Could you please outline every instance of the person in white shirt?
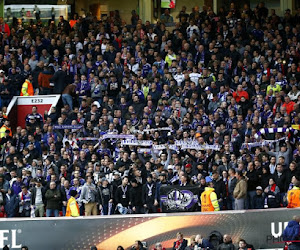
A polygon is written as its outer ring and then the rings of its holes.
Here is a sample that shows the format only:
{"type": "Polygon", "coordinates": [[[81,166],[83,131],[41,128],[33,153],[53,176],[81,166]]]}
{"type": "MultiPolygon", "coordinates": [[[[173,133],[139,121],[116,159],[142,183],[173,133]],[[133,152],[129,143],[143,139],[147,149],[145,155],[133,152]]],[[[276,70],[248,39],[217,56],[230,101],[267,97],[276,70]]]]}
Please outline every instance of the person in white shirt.
{"type": "Polygon", "coordinates": [[[75,36],[74,41],[76,49],[76,54],[78,54],[79,50],[82,50],[83,49],[83,45],[80,41],[78,36],[75,36]]]}
{"type": "Polygon", "coordinates": [[[186,32],[187,30],[187,37],[190,38],[195,32],[198,36],[200,32],[198,26],[195,25],[193,20],[190,20],[190,25],[188,26],[186,32]]]}
{"type": "Polygon", "coordinates": [[[181,67],[177,67],[176,74],[175,73],[174,78],[176,81],[178,86],[181,86],[181,84],[184,80],[184,73],[183,75],[181,67]]]}
{"type": "Polygon", "coordinates": [[[198,71],[198,70],[197,66],[194,66],[193,68],[193,72],[189,74],[190,80],[196,84],[196,86],[198,85],[198,81],[201,76],[200,72],[199,74],[198,71]]]}

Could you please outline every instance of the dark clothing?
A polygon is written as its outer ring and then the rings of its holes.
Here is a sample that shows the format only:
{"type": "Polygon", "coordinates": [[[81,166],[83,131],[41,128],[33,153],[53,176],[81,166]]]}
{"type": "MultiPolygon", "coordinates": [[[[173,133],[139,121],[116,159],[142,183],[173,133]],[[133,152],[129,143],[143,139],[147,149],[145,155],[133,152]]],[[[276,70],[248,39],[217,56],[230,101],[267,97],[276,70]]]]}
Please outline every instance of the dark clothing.
{"type": "Polygon", "coordinates": [[[256,171],[257,170],[252,170],[254,171],[247,171],[246,177],[248,177],[248,181],[247,182],[248,186],[247,187],[247,191],[255,191],[257,186],[258,186],[258,175],[256,171]]]}
{"type": "Polygon", "coordinates": [[[261,195],[257,195],[257,193],[253,198],[253,202],[252,202],[254,210],[255,209],[263,209],[264,207],[265,198],[261,195]]]}
{"type": "Polygon", "coordinates": [[[128,207],[129,203],[129,186],[126,186],[125,189],[121,184],[117,189],[116,191],[115,198],[116,203],[121,203],[123,207],[128,207]],[[123,187],[123,189],[121,188],[123,187]]]}
{"type": "Polygon", "coordinates": [[[60,203],[62,199],[61,198],[61,194],[60,190],[56,189],[48,189],[45,195],[46,201],[47,199],[47,204],[46,208],[49,209],[59,210],[60,208],[61,203],[60,203]]]}
{"type": "Polygon", "coordinates": [[[187,247],[188,241],[185,239],[183,239],[183,241],[180,246],[179,248],[175,248],[176,244],[176,241],[174,242],[173,247],[172,249],[175,250],[183,250],[187,247]]]}
{"type": "Polygon", "coordinates": [[[5,207],[4,207],[7,217],[15,217],[16,215],[17,210],[19,202],[17,196],[13,194],[14,195],[6,195],[4,196],[5,200],[5,207]]]}
{"type": "MultiPolygon", "coordinates": [[[[35,187],[31,189],[31,205],[35,205],[36,194],[37,188],[35,187]]],[[[42,198],[44,205],[46,201],[45,197],[46,191],[45,187],[42,187],[41,190],[42,194],[42,198]]]]}
{"type": "Polygon", "coordinates": [[[217,180],[213,180],[213,182],[216,195],[217,193],[217,197],[218,199],[222,199],[226,198],[226,188],[225,184],[222,179],[223,178],[218,178],[217,180]]]}
{"type": "Polygon", "coordinates": [[[228,243],[223,243],[218,246],[217,250],[235,250],[235,247],[232,243],[232,242],[228,243]]]}
{"type": "Polygon", "coordinates": [[[61,94],[67,85],[68,84],[67,80],[67,76],[66,72],[62,70],[58,70],[53,76],[54,77],[50,78],[50,82],[53,82],[54,84],[53,93],[56,94],[61,94]]]}
{"type": "Polygon", "coordinates": [[[137,187],[132,187],[129,191],[129,195],[132,208],[133,207],[139,206],[143,206],[142,194],[143,186],[139,184],[138,185],[137,187]]]}
{"type": "MultiPolygon", "coordinates": [[[[298,222],[294,220],[290,221],[289,221],[288,225],[284,230],[282,235],[283,239],[283,241],[292,241],[299,240],[299,233],[300,227],[298,222]]],[[[300,242],[294,242],[293,245],[300,247],[300,242]]]]}

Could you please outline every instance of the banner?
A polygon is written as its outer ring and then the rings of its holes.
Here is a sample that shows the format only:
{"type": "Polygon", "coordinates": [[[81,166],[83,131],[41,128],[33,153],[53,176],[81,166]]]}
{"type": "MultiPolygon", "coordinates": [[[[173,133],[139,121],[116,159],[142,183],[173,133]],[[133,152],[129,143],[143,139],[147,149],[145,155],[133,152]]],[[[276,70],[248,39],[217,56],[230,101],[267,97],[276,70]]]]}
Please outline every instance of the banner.
{"type": "Polygon", "coordinates": [[[295,132],[295,129],[291,128],[285,128],[281,127],[279,128],[263,128],[258,131],[254,136],[257,140],[257,138],[264,134],[271,133],[269,134],[274,133],[283,133],[291,131],[291,132],[295,132]]]}
{"type": "Polygon", "coordinates": [[[122,146],[126,145],[133,146],[152,146],[153,142],[154,141],[148,140],[134,140],[136,139],[132,140],[128,139],[129,140],[122,140],[121,145],[122,146]]]}
{"type": "Polygon", "coordinates": [[[160,189],[160,199],[162,203],[162,211],[167,213],[174,212],[195,211],[196,206],[198,202],[199,192],[200,191],[199,187],[193,186],[181,186],[177,185],[179,186],[162,186],[160,189]]]}
{"type": "Polygon", "coordinates": [[[103,139],[135,139],[135,136],[131,134],[105,134],[100,138],[103,139]]]}
{"type": "Polygon", "coordinates": [[[176,2],[176,0],[161,0],[161,8],[175,8],[176,2]]]}
{"type": "Polygon", "coordinates": [[[172,249],[173,243],[176,239],[176,233],[179,231],[183,233],[185,239],[189,239],[193,235],[200,234],[207,238],[214,229],[223,235],[228,234],[232,236],[233,243],[236,247],[240,238],[244,239],[249,243],[254,245],[255,249],[281,249],[284,245],[281,238],[282,232],[294,215],[299,215],[300,209],[276,208],[278,209],[245,210],[235,211],[225,211],[206,213],[197,212],[177,213],[160,213],[148,215],[147,214],[99,216],[76,217],[20,218],[0,218],[0,250],[5,245],[9,245],[9,248],[14,250],[19,249],[24,245],[28,246],[30,250],[38,250],[91,249],[91,246],[96,246],[98,250],[105,250],[116,249],[120,244],[125,249],[130,249],[136,240],[146,242],[148,249],[153,249],[156,242],[161,242],[164,248],[168,249],[172,249]]]}
{"type": "MultiPolygon", "coordinates": [[[[166,149],[166,145],[155,145],[153,144],[152,146],[153,150],[160,151],[166,149]]],[[[178,151],[179,149],[175,144],[172,144],[168,145],[170,150],[178,151]]]]}
{"type": "Polygon", "coordinates": [[[243,143],[241,149],[246,149],[251,150],[251,148],[256,147],[260,147],[269,146],[269,145],[286,139],[286,137],[282,137],[282,138],[275,140],[266,140],[259,142],[247,143],[243,143]]]}
{"type": "Polygon", "coordinates": [[[53,128],[54,129],[62,130],[65,129],[79,129],[83,128],[83,125],[54,125],[53,128]]]}
{"type": "Polygon", "coordinates": [[[221,148],[221,146],[216,144],[214,145],[204,144],[206,145],[200,145],[197,141],[193,140],[186,140],[188,141],[180,140],[176,140],[175,143],[176,146],[180,146],[182,150],[188,149],[203,150],[214,150],[219,151],[221,148]]]}

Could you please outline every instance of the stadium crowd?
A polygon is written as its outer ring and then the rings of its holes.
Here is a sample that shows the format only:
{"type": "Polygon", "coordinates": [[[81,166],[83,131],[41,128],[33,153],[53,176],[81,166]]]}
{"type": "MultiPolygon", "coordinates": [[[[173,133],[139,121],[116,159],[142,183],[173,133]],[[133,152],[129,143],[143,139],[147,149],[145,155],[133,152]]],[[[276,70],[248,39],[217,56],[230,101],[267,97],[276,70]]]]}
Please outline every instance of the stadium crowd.
{"type": "MultiPolygon", "coordinates": [[[[170,185],[199,186],[199,197],[204,190],[215,191],[218,209],[251,209],[287,206],[291,207],[300,206],[299,198],[289,203],[286,193],[292,188],[294,193],[300,192],[300,145],[298,140],[300,89],[300,8],[294,16],[288,9],[282,18],[261,3],[252,10],[247,4],[240,9],[232,2],[228,9],[222,8],[216,13],[204,6],[202,12],[196,5],[189,14],[184,6],[177,17],[173,17],[167,8],[156,24],[141,21],[136,13],[132,12],[131,24],[126,25],[117,11],[105,21],[91,16],[83,17],[76,15],[69,22],[61,16],[57,25],[51,19],[47,25],[38,20],[26,26],[15,18],[10,26],[0,17],[0,93],[2,110],[0,114],[1,159],[0,176],[0,203],[6,216],[45,216],[66,215],[68,201],[71,196],[76,198],[81,214],[89,215],[121,213],[153,213],[161,210],[160,187],[170,185]],[[14,95],[28,96],[37,95],[62,94],[61,101],[54,107],[42,114],[33,105],[32,113],[27,115],[25,127],[12,128],[7,116],[7,106],[14,95]]],[[[196,210],[201,210],[200,202],[196,210]]]]}

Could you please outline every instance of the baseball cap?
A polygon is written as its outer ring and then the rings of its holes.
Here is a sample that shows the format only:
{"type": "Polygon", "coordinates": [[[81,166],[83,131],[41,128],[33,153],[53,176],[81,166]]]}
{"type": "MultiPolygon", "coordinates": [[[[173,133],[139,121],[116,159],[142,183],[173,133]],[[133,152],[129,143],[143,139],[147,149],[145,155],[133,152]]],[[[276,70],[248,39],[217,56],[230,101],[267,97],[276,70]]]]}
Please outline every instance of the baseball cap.
{"type": "Polygon", "coordinates": [[[205,89],[205,91],[211,91],[211,88],[207,86],[205,89]]]}
{"type": "Polygon", "coordinates": [[[115,171],[114,170],[113,175],[119,175],[121,174],[117,171],[115,171]]]}
{"type": "Polygon", "coordinates": [[[167,169],[169,170],[169,169],[173,170],[174,169],[173,165],[168,165],[167,169]]]}
{"type": "Polygon", "coordinates": [[[5,73],[4,70],[0,70],[0,73],[5,73]]]}
{"type": "Polygon", "coordinates": [[[188,164],[187,165],[186,163],[185,168],[191,168],[192,166],[190,163],[188,164]]]}
{"type": "Polygon", "coordinates": [[[257,185],[256,190],[261,190],[262,192],[263,188],[260,186],[258,186],[257,185]]]}

